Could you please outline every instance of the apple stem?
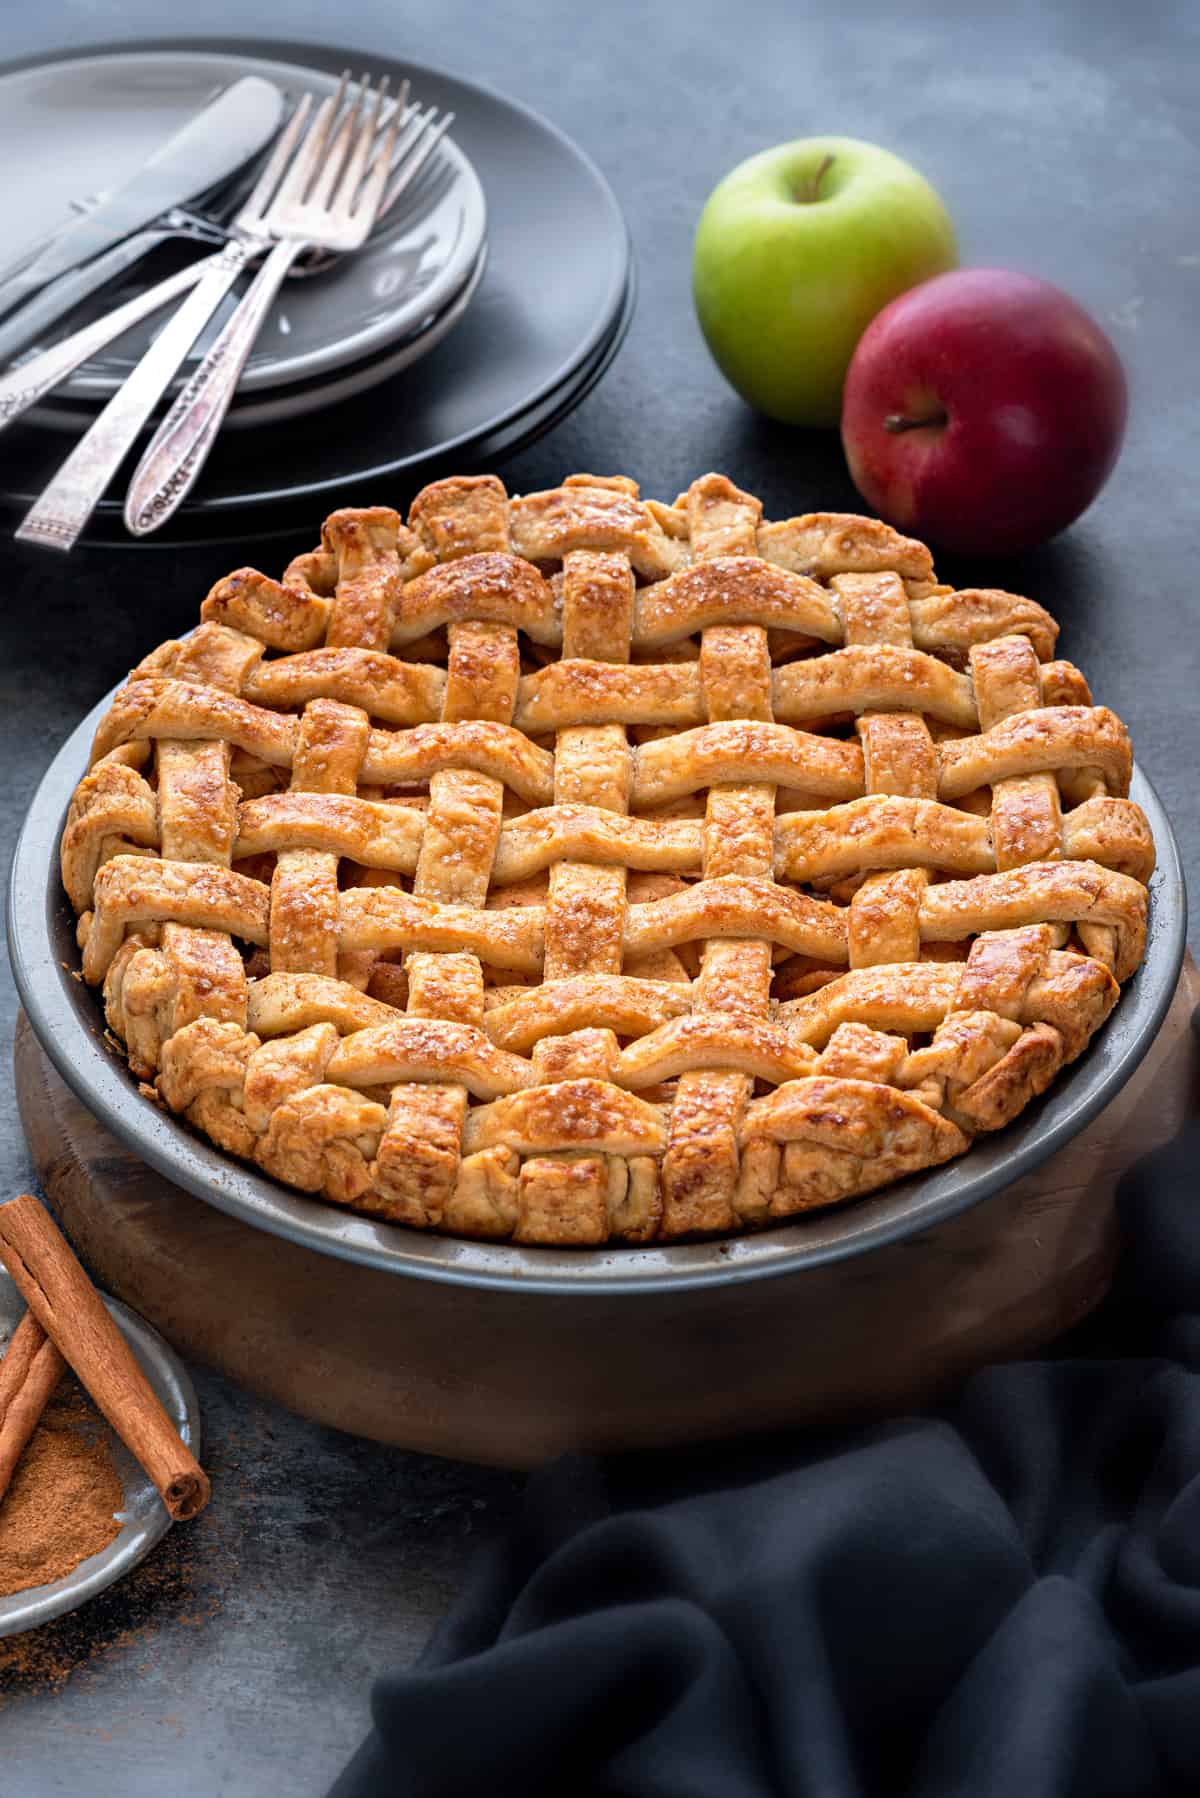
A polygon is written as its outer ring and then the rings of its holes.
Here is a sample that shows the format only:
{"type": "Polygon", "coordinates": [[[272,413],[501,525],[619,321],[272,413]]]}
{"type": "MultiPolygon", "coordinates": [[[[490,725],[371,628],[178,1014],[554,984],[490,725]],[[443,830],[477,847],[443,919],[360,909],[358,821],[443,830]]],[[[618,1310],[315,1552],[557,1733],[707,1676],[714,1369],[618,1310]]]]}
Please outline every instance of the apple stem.
{"type": "Polygon", "coordinates": [[[896,434],[919,428],[930,426],[937,426],[946,424],[948,415],[940,409],[924,417],[915,417],[902,414],[893,414],[885,416],[883,423],[884,429],[890,433],[896,434]]]}
{"type": "Polygon", "coordinates": [[[819,186],[836,159],[833,153],[826,153],[816,170],[796,194],[796,199],[803,203],[815,203],[819,198],[819,186]]]}

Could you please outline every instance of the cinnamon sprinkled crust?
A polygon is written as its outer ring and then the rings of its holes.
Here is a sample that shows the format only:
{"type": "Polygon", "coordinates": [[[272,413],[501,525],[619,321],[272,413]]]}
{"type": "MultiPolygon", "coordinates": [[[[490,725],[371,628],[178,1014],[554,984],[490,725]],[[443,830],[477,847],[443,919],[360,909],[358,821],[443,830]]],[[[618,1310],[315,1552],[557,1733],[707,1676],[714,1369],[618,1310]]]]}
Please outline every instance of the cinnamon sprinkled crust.
{"type": "Polygon", "coordinates": [[[1142,958],[1153,845],[1143,814],[1127,797],[1132,757],[1125,728],[1054,651],[1058,626],[1037,603],[1005,592],[940,586],[927,549],[875,520],[826,513],[764,523],[759,502],[713,473],[666,507],[622,477],[571,476],[558,490],[511,499],[493,476],[427,486],[404,521],[388,508],[338,512],[279,582],[245,568],[216,584],[192,636],[153,651],[114,698],[61,842],[64,884],[79,915],[83,965],[138,1076],[219,1145],[300,1189],[408,1226],[529,1243],[633,1243],[739,1231],[860,1195],[966,1151],[975,1133],[1004,1126],[1084,1048],[1142,958]]]}

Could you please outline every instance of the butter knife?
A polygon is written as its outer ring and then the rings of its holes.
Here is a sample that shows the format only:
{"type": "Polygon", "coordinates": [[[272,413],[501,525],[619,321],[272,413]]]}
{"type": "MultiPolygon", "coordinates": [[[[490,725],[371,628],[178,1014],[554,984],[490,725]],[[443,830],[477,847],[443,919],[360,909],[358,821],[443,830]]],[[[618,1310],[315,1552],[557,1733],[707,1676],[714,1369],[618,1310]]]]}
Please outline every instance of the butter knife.
{"type": "MultiPolygon", "coordinates": [[[[168,139],[137,172],[92,208],[61,227],[33,259],[22,264],[19,257],[0,270],[0,312],[6,312],[56,278],[92,260],[188,200],[213,188],[263,149],[280,128],[285,100],[276,85],[257,76],[246,76],[233,83],[168,139]]],[[[75,290],[70,304],[81,297],[75,290]]]]}

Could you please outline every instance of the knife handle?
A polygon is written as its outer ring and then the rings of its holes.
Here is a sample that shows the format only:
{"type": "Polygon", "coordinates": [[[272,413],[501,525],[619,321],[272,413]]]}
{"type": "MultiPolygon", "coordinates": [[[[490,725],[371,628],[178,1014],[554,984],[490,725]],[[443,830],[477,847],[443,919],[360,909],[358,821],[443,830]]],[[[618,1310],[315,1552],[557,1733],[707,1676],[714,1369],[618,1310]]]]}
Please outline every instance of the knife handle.
{"type": "Polygon", "coordinates": [[[136,324],[156,312],[193,287],[235,247],[231,243],[218,252],[193,263],[0,377],[0,431],[10,424],[95,353],[136,324]]]}
{"type": "Polygon", "coordinates": [[[277,242],[221,332],[156,431],[131,480],[125,503],[125,527],[136,536],[147,535],[167,521],[186,497],[205,462],[221,426],[246,361],[278,291],[295,260],[309,247],[302,239],[277,242]]]}
{"type": "Polygon", "coordinates": [[[16,530],[17,539],[64,551],[72,548],[84,526],[197,337],[256,250],[251,242],[229,243],[148,348],[140,362],[73,449],[16,530]]]}

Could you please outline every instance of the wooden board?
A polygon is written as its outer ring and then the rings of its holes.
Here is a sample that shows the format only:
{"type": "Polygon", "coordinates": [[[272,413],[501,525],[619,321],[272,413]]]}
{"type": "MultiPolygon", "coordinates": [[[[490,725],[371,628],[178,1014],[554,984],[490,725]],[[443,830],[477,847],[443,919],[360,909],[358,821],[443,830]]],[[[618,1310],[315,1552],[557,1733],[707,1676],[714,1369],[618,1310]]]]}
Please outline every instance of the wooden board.
{"type": "Polygon", "coordinates": [[[255,1230],[181,1191],[146,1167],[98,1124],[57,1077],[21,1017],[14,1046],[18,1100],[33,1159],[49,1203],[100,1282],[148,1318],[182,1352],[308,1417],[385,1442],[466,1459],[525,1466],[564,1448],[612,1449],[693,1440],[908,1407],[976,1366],[1041,1347],[1088,1312],[1107,1290],[1118,1250],[1113,1198],[1119,1177],[1138,1157],[1174,1136],[1195,1100],[1198,1065],[1189,1018],[1200,997],[1200,978],[1189,960],[1159,1039],[1132,1080],[1093,1124],[1039,1171],[933,1230],[845,1261],[739,1286],[663,1295],[571,1297],[476,1290],[398,1276],[332,1259],[255,1230]]]}

